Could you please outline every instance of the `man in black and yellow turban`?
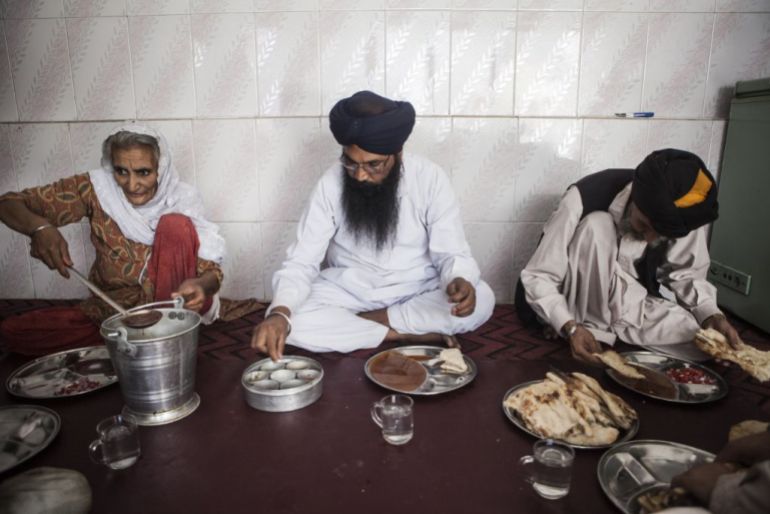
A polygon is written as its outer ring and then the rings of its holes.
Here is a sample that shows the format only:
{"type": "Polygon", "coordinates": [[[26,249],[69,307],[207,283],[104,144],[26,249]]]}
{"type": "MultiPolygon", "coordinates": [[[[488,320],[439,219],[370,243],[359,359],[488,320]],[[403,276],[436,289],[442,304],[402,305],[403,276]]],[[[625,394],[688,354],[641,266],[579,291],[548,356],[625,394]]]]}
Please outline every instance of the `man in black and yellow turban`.
{"type": "Polygon", "coordinates": [[[677,238],[684,237],[690,232],[717,219],[718,214],[717,187],[714,179],[700,158],[691,153],[673,149],[652,152],[637,168],[633,177],[632,197],[633,203],[649,221],[653,230],[659,235],[669,238],[677,238]]]}
{"type": "Polygon", "coordinates": [[[329,115],[330,130],[341,147],[340,159],[324,173],[313,192],[298,227],[296,242],[290,247],[282,268],[273,277],[273,301],[264,322],[255,327],[251,345],[269,354],[274,359],[280,358],[286,343],[313,351],[349,351],[377,346],[384,341],[442,342],[456,344],[454,335],[476,329],[491,316],[495,298],[490,287],[480,279],[480,273],[465,238],[457,203],[446,173],[435,164],[419,156],[402,151],[415,123],[415,110],[409,102],[388,99],[369,91],[361,91],[336,103],[329,115]]]}
{"type": "Polygon", "coordinates": [[[533,256],[521,274],[516,295],[517,308],[524,321],[537,319],[548,327],[551,334],[559,334],[569,341],[574,357],[587,362],[600,363],[595,353],[602,351],[600,342],[612,345],[617,339],[666,353],[697,359],[706,357],[691,343],[697,328],[714,328],[726,335],[733,346],[741,343],[737,333],[717,307],[715,287],[705,280],[710,260],[707,245],[707,225],[718,217],[717,184],[701,159],[692,153],[672,148],[652,152],[634,169],[609,169],[584,177],[568,189],[544,229],[542,238],[533,256]],[[661,284],[673,294],[675,302],[661,296],[661,284]]]}

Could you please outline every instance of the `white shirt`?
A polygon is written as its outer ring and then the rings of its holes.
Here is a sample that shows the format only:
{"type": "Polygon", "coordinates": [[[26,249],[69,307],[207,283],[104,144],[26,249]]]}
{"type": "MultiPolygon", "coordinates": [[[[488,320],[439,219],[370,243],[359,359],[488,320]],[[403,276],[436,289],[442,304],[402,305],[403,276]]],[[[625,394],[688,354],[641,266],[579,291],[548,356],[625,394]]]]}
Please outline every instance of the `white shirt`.
{"type": "Polygon", "coordinates": [[[422,157],[405,153],[398,193],[400,203],[398,223],[393,245],[377,251],[369,241],[356,242],[354,235],[347,229],[341,200],[344,172],[340,164],[333,164],[318,181],[298,225],[296,242],[290,246],[281,269],[273,277],[274,298],[270,308],[281,305],[295,312],[309,296],[312,282],[320,275],[360,298],[387,304],[439,287],[443,289],[455,278],[462,277],[475,286],[480,278],[479,268],[472,256],[464,234],[458,205],[448,177],[439,166],[422,157]],[[325,257],[327,267],[321,272],[320,267],[325,257]]]}
{"type": "MultiPolygon", "coordinates": [[[[562,290],[568,267],[568,247],[582,216],[583,206],[579,191],[575,186],[569,188],[544,227],[543,236],[534,254],[521,274],[521,279],[527,293],[527,299],[537,314],[549,322],[554,329],[559,331],[567,321],[574,319],[562,290]]],[[[659,268],[657,277],[660,283],[671,290],[680,304],[694,315],[699,324],[712,315],[720,312],[716,303],[716,288],[706,280],[710,260],[707,247],[707,226],[703,226],[674,241],[669,248],[665,263],[659,268]]],[[[634,263],[643,256],[647,242],[637,240],[627,233],[619,238],[617,264],[620,272],[638,279],[634,263]]],[[[617,232],[621,233],[619,226],[630,197],[631,187],[630,182],[614,199],[608,210],[613,219],[617,232]]]]}

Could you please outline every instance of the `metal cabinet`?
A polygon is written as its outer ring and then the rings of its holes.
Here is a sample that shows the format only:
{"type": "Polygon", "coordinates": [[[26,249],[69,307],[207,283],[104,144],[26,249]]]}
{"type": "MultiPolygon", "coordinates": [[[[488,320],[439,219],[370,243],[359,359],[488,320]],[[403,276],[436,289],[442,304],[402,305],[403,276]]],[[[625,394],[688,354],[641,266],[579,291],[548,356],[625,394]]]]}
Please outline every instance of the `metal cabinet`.
{"type": "Polygon", "coordinates": [[[718,288],[718,303],[729,311],[770,333],[770,78],[737,83],[735,96],[732,100],[719,179],[719,219],[713,223],[710,244],[711,265],[708,277],[718,288]]]}

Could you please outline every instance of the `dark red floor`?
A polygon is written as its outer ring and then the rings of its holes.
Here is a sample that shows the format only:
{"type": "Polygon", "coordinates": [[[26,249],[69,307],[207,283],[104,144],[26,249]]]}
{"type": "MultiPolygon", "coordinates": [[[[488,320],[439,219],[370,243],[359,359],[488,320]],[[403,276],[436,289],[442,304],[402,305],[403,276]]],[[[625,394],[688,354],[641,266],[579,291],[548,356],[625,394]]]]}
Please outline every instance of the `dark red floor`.
{"type": "MultiPolygon", "coordinates": [[[[540,331],[522,327],[512,305],[497,305],[491,319],[476,331],[459,337],[463,352],[475,359],[510,360],[567,360],[572,358],[564,340],[550,341],[543,338],[540,331]]],[[[202,326],[199,335],[199,352],[201,356],[217,360],[234,359],[250,362],[259,357],[249,346],[250,336],[253,326],[263,319],[264,309],[242,319],[227,323],[219,322],[209,326],[202,326]]],[[[758,407],[757,418],[770,418],[770,383],[761,384],[736,367],[727,367],[709,363],[726,378],[731,387],[741,390],[755,401],[758,407]]],[[[21,300],[0,300],[0,319],[15,314],[41,307],[76,303],[72,301],[21,300]]],[[[770,350],[770,335],[735,317],[730,319],[739,331],[744,341],[763,350],[770,350]]],[[[367,357],[381,350],[396,345],[386,344],[374,349],[356,351],[353,355],[360,357],[367,357]]],[[[320,360],[336,360],[345,358],[345,354],[332,352],[315,356],[320,360]]],[[[634,347],[620,343],[615,347],[619,351],[631,351],[634,347]]],[[[309,354],[304,351],[295,349],[292,353],[309,354]]]]}

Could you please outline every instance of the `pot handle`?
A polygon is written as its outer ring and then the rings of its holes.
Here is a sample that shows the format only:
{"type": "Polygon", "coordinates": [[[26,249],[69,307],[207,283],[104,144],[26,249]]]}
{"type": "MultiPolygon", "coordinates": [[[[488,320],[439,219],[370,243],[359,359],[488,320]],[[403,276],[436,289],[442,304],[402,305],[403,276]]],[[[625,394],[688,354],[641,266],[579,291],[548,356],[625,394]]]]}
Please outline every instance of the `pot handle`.
{"type": "Polygon", "coordinates": [[[177,296],[172,300],[175,309],[182,309],[185,303],[185,298],[182,296],[177,296]]]}
{"type": "Polygon", "coordinates": [[[138,350],[137,346],[128,342],[127,337],[128,336],[127,331],[125,327],[119,327],[116,329],[117,341],[117,350],[127,356],[131,357],[135,357],[138,350]]]}

